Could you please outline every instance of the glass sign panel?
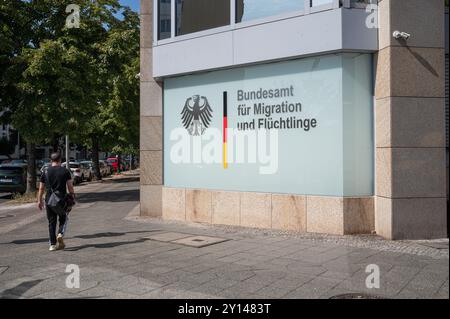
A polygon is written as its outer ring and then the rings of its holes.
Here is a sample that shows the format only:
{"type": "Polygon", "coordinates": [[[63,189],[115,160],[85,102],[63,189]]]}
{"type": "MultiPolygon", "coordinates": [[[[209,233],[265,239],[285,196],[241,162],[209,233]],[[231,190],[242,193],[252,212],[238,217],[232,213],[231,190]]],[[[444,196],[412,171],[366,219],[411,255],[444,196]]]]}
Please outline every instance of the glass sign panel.
{"type": "Polygon", "coordinates": [[[334,196],[373,196],[373,96],[372,57],[368,54],[343,54],[316,57],[166,79],[164,85],[164,184],[169,187],[192,188],[334,196]]]}

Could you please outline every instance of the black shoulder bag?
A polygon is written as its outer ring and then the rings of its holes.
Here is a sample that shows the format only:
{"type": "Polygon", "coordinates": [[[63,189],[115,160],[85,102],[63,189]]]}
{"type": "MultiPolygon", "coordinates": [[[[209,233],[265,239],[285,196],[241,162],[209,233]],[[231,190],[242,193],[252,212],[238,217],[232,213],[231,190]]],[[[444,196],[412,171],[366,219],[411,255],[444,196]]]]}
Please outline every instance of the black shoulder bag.
{"type": "Polygon", "coordinates": [[[51,186],[50,179],[49,181],[48,170],[46,173],[46,179],[50,186],[51,192],[50,196],[48,198],[46,205],[51,208],[54,212],[58,214],[58,215],[66,213],[66,201],[65,196],[60,193],[59,191],[55,191],[51,186]]]}

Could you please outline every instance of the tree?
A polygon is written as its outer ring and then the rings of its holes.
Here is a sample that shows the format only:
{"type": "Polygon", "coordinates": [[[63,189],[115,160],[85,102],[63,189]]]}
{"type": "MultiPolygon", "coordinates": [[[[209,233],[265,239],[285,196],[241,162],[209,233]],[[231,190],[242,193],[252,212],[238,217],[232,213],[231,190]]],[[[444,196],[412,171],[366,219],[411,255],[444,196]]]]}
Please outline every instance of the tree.
{"type": "Polygon", "coordinates": [[[96,64],[99,75],[99,80],[95,88],[96,103],[93,107],[96,111],[85,124],[83,131],[85,135],[81,137],[80,141],[88,141],[87,145],[92,148],[94,167],[97,179],[101,179],[100,173],[98,169],[98,154],[100,150],[111,150],[116,153],[136,153],[139,148],[139,79],[137,75],[139,71],[139,16],[134,12],[125,7],[123,14],[123,19],[117,19],[110,26],[102,42],[97,45],[97,57],[96,64]]]}
{"type": "MultiPolygon", "coordinates": [[[[27,15],[29,6],[25,1],[13,0],[11,1],[2,1],[0,4],[0,43],[3,43],[0,47],[0,111],[2,120],[9,123],[13,122],[12,116],[17,109],[23,108],[25,101],[17,85],[22,73],[26,67],[21,57],[24,48],[29,47],[32,42],[32,21],[31,16],[27,15]]],[[[36,187],[36,176],[33,162],[29,162],[28,169],[28,183],[27,191],[33,192],[36,187]]],[[[34,146],[31,144],[27,146],[29,159],[34,159],[34,146]]],[[[24,117],[31,115],[27,113],[22,116],[24,117]]],[[[32,143],[30,140],[26,143],[32,143]]]]}
{"type": "MultiPolygon", "coordinates": [[[[85,140],[88,136],[98,156],[99,145],[114,147],[117,140],[122,144],[127,137],[117,135],[117,128],[123,130],[124,122],[121,118],[110,118],[108,112],[123,106],[137,110],[138,103],[130,107],[129,101],[111,103],[112,97],[129,99],[127,94],[117,94],[118,81],[122,81],[120,74],[138,54],[138,49],[128,58],[129,49],[119,44],[123,40],[133,40],[125,43],[133,48],[139,47],[139,24],[137,14],[121,7],[117,0],[75,0],[70,2],[80,5],[80,28],[74,29],[66,27],[66,4],[58,0],[13,0],[0,2],[0,40],[2,44],[0,51],[0,111],[5,111],[2,117],[12,123],[19,131],[27,144],[29,163],[29,190],[33,191],[35,187],[34,145],[40,143],[50,143],[54,145],[59,136],[69,134],[73,140],[87,144],[85,140]],[[122,20],[116,16],[120,10],[124,10],[122,20]]],[[[98,172],[98,159],[95,166],[98,172]]],[[[138,91],[134,87],[133,94],[138,91]]]]}

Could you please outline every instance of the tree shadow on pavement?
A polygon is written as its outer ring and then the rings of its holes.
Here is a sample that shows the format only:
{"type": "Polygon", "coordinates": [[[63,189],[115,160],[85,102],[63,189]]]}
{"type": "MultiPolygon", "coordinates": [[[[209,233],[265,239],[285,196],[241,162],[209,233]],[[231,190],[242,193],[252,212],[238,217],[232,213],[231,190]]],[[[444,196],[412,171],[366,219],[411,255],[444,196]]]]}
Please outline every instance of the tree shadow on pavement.
{"type": "Polygon", "coordinates": [[[106,243],[92,244],[84,245],[76,247],[72,247],[64,249],[64,251],[71,251],[69,252],[77,251],[88,248],[97,248],[102,249],[109,248],[113,248],[121,246],[134,244],[141,243],[145,242],[150,240],[151,239],[144,238],[140,238],[140,239],[129,241],[116,242],[106,243]]]}
{"type": "Polygon", "coordinates": [[[133,189],[134,190],[112,191],[101,192],[81,193],[77,193],[76,203],[85,203],[102,202],[100,201],[107,202],[118,202],[135,201],[139,201],[140,197],[139,190],[133,189]]]}
{"type": "Polygon", "coordinates": [[[16,299],[20,298],[23,294],[29,290],[43,281],[45,281],[41,279],[30,281],[29,281],[21,283],[15,287],[5,290],[1,293],[0,298],[1,299],[16,299]]]}
{"type": "Polygon", "coordinates": [[[121,183],[138,182],[140,180],[139,176],[134,177],[132,176],[130,177],[119,178],[113,179],[103,180],[102,183],[121,183]]]}
{"type": "MultiPolygon", "coordinates": [[[[114,237],[118,237],[130,234],[142,234],[154,232],[161,231],[160,229],[153,229],[155,230],[141,231],[119,232],[108,232],[91,234],[74,236],[68,237],[64,237],[70,240],[71,238],[84,239],[107,238],[114,237]]],[[[47,238],[35,238],[37,239],[32,239],[14,240],[10,242],[6,243],[0,243],[3,244],[12,244],[21,245],[37,243],[47,242],[50,240],[47,238]]]]}
{"type": "Polygon", "coordinates": [[[155,229],[157,230],[141,231],[121,232],[111,232],[99,233],[87,235],[82,235],[74,236],[71,238],[90,239],[107,237],[117,237],[129,234],[139,234],[152,232],[159,231],[161,230],[155,229]]]}
{"type": "Polygon", "coordinates": [[[0,243],[3,244],[14,244],[18,245],[31,244],[36,243],[49,242],[49,238],[35,238],[37,239],[32,239],[14,240],[13,241],[6,243],[0,243]]]}

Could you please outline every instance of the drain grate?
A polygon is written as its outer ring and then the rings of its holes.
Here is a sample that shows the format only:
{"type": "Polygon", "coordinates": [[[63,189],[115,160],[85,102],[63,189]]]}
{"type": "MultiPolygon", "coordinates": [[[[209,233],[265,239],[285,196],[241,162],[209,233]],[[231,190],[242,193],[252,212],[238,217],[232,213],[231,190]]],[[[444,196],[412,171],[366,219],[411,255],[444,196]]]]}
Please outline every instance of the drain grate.
{"type": "Polygon", "coordinates": [[[331,297],[330,299],[387,299],[385,298],[380,296],[367,294],[361,293],[349,293],[347,294],[342,294],[331,297]]]}

